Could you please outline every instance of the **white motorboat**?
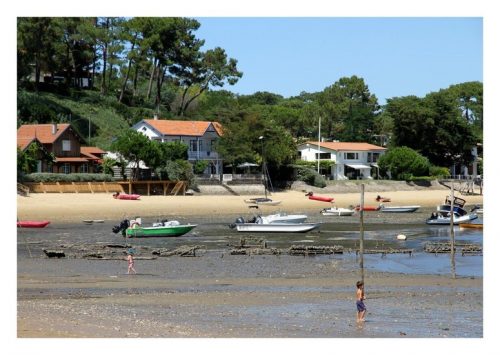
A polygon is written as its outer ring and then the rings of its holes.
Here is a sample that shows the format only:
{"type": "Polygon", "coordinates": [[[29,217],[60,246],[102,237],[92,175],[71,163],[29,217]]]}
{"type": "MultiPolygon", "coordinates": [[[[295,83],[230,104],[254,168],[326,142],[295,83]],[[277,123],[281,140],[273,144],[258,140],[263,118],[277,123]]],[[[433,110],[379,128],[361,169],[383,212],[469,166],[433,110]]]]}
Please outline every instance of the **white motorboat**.
{"type": "Polygon", "coordinates": [[[235,223],[234,226],[238,232],[256,232],[279,233],[303,233],[308,232],[317,228],[320,226],[320,223],[272,223],[268,224],[250,223],[235,223]]]}
{"type": "Polygon", "coordinates": [[[326,208],[320,211],[320,213],[324,216],[352,216],[355,212],[354,210],[345,208],[329,207],[331,208],[326,208]]]}
{"type": "Polygon", "coordinates": [[[380,206],[380,211],[382,212],[395,213],[409,213],[417,211],[417,210],[421,207],[416,205],[412,206],[386,206],[382,204],[380,206]]]}
{"type": "MultiPolygon", "coordinates": [[[[433,225],[450,225],[451,221],[450,212],[438,212],[432,214],[430,218],[426,220],[426,224],[433,225]]],[[[477,214],[473,213],[467,213],[462,215],[458,212],[454,212],[453,223],[455,225],[468,222],[478,218],[477,214]]]]}
{"type": "Polygon", "coordinates": [[[288,215],[288,214],[284,212],[280,212],[278,213],[277,213],[265,216],[259,216],[262,220],[261,224],[272,224],[293,223],[304,223],[308,216],[306,215],[288,215]]]}

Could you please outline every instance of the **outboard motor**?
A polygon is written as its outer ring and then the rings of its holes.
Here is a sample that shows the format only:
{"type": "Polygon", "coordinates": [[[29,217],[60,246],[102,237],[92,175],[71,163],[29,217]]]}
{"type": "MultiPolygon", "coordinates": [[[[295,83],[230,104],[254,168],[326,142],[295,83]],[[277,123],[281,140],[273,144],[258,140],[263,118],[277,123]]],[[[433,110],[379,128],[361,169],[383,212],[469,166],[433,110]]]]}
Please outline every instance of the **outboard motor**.
{"type": "Polygon", "coordinates": [[[121,221],[119,225],[115,225],[112,229],[113,233],[118,233],[121,231],[123,236],[125,236],[125,231],[129,226],[129,220],[125,219],[121,221]]]}
{"type": "Polygon", "coordinates": [[[236,221],[228,226],[231,228],[235,228],[236,226],[236,224],[240,224],[245,223],[245,221],[243,217],[239,217],[235,220],[236,221]]]}

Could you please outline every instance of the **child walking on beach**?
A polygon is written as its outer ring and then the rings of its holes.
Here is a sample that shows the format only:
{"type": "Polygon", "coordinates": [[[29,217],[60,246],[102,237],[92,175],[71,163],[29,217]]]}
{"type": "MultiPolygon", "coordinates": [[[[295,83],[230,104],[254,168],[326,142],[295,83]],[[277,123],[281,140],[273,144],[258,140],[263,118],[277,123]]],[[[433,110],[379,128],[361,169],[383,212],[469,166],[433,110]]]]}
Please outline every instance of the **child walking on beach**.
{"type": "Polygon", "coordinates": [[[365,300],[364,288],[364,284],[362,281],[358,281],[356,284],[357,289],[356,294],[357,317],[357,322],[364,322],[365,320],[366,307],[363,301],[365,300]]]}
{"type": "Polygon", "coordinates": [[[127,253],[128,269],[127,274],[130,274],[132,271],[135,275],[136,274],[136,270],[134,268],[134,264],[133,251],[129,250],[127,253]]]}

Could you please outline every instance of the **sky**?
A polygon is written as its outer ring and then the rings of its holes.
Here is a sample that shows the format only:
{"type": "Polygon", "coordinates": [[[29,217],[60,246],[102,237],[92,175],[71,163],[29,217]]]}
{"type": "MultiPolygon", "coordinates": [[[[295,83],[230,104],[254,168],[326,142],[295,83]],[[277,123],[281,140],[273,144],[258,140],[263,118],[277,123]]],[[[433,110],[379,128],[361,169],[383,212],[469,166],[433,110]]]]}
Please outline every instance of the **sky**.
{"type": "Polygon", "coordinates": [[[204,51],[219,46],[226,50],[227,56],[238,60],[238,69],[243,72],[243,77],[233,86],[225,85],[224,89],[240,94],[252,94],[258,91],[266,91],[288,97],[298,95],[302,92],[318,92],[331,85],[343,77],[357,76],[363,78],[371,93],[376,95],[382,105],[388,98],[411,95],[422,97],[431,92],[446,88],[451,85],[471,81],[483,81],[483,20],[479,17],[458,17],[454,18],[438,17],[405,18],[400,17],[248,17],[196,17],[202,26],[196,31],[197,37],[205,40],[204,51]]]}

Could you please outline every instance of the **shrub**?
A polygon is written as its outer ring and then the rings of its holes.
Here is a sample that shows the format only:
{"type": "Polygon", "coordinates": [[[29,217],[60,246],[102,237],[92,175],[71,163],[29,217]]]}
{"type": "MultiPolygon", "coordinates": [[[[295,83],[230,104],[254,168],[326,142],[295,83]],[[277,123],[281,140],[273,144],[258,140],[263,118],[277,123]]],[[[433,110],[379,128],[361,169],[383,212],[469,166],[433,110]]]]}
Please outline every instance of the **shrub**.
{"type": "Polygon", "coordinates": [[[106,174],[100,174],[78,173],[70,174],[48,173],[34,173],[30,174],[24,175],[24,181],[29,182],[92,182],[113,181],[113,176],[106,174]]]}
{"type": "Polygon", "coordinates": [[[406,180],[410,179],[414,176],[428,176],[429,172],[430,164],[427,158],[421,155],[416,151],[407,147],[399,147],[390,149],[386,154],[381,156],[378,162],[382,174],[390,172],[392,179],[401,180],[406,180]]]}
{"type": "Polygon", "coordinates": [[[313,186],[322,188],[326,186],[326,180],[314,170],[304,165],[291,165],[296,171],[296,179],[304,182],[308,184],[313,186]]]}
{"type": "Polygon", "coordinates": [[[431,166],[429,170],[429,172],[430,176],[434,177],[438,177],[440,178],[445,177],[450,175],[450,172],[448,168],[435,166],[431,166]]]}

